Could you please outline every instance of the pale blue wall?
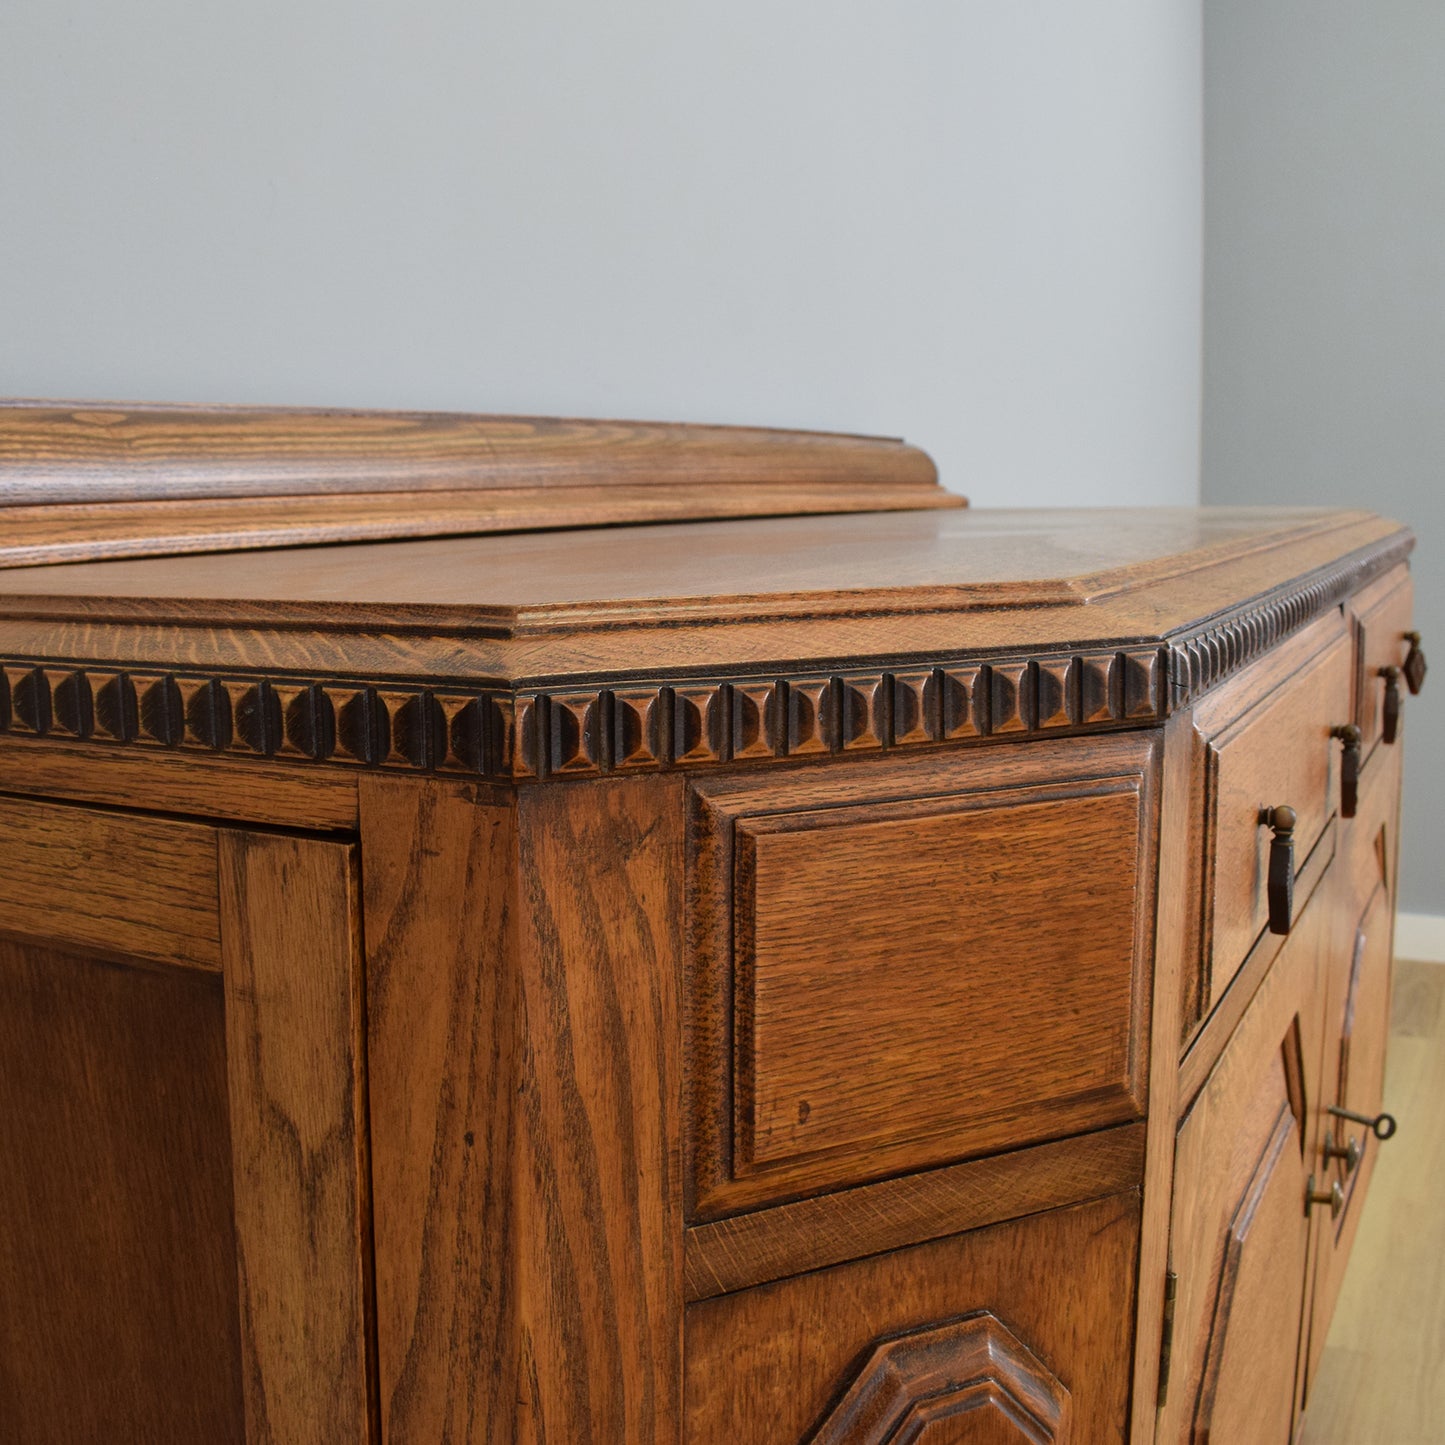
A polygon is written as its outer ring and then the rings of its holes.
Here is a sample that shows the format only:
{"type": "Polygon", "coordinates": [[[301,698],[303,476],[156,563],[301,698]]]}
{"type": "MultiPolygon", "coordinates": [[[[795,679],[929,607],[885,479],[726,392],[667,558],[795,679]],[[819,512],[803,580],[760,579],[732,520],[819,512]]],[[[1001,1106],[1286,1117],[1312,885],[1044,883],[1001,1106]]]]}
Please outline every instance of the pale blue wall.
{"type": "Polygon", "coordinates": [[[1445,916],[1445,473],[1445,6],[1434,0],[1205,0],[1206,160],[1204,499],[1210,503],[1265,502],[1366,506],[1413,524],[1421,542],[1415,558],[1418,622],[1435,649],[1436,672],[1421,697],[1407,701],[1408,760],[1401,859],[1401,907],[1445,916]]]}
{"type": "Polygon", "coordinates": [[[439,407],[751,422],[902,433],[933,451],[950,485],[988,503],[1194,502],[1197,494],[1200,234],[1200,38],[1197,0],[909,0],[740,0],[704,5],[668,0],[371,0],[6,0],[0,7],[0,394],[439,407]]]}

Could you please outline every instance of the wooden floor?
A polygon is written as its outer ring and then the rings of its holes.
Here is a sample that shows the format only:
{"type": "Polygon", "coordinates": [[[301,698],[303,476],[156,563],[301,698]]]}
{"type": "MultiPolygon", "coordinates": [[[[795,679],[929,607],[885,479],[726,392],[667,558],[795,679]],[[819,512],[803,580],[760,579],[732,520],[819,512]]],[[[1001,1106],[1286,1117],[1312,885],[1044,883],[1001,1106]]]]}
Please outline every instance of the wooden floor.
{"type": "Polygon", "coordinates": [[[1445,1440],[1445,965],[1398,962],[1390,1050],[1385,1087],[1385,1108],[1397,1116],[1400,1126],[1397,1138],[1382,1149],[1305,1423],[1301,1445],[1441,1445],[1445,1440]]]}

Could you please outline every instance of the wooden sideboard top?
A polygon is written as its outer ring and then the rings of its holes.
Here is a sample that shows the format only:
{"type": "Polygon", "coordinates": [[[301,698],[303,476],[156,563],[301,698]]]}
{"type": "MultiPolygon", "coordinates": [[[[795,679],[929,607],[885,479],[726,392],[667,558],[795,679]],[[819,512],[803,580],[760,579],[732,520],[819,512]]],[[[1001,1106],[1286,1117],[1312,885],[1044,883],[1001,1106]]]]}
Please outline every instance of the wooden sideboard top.
{"type": "Polygon", "coordinates": [[[1302,509],[977,510],[952,505],[925,454],[895,442],[794,433],[464,417],[0,406],[0,563],[54,562],[0,567],[0,732],[504,777],[546,777],[943,743],[1015,732],[1054,733],[1157,722],[1409,554],[1412,533],[1369,512],[1302,509]],[[63,562],[25,552],[45,529],[56,546],[169,551],[188,525],[199,553],[63,562]],[[767,493],[753,509],[831,514],[701,519],[717,496],[767,493]],[[496,500],[525,494],[545,512],[536,530],[500,531],[496,500]],[[415,519],[423,532],[446,522],[433,503],[459,498],[448,536],[397,538],[415,519]],[[664,509],[640,513],[608,503],[640,487],[664,509]],[[322,527],[284,532],[312,506],[336,507],[322,527]],[[364,523],[389,540],[339,542],[364,523]]]}
{"type": "Polygon", "coordinates": [[[1404,528],[1367,512],[1296,509],[985,510],[969,509],[608,527],[110,561],[0,570],[0,618],[255,631],[272,627],[346,635],[405,632],[412,655],[392,659],[402,673],[513,678],[849,658],[1119,642],[1155,642],[1351,557],[1402,556],[1412,540],[1404,528]]]}

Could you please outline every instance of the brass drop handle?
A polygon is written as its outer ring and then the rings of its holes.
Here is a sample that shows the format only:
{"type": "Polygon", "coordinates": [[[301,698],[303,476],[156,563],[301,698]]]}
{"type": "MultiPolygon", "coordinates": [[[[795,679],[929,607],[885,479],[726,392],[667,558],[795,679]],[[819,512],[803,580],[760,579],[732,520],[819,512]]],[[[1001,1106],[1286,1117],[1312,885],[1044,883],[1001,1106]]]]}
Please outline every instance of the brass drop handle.
{"type": "Polygon", "coordinates": [[[1377,1139],[1384,1141],[1390,1139],[1397,1131],[1398,1125],[1394,1115],[1383,1112],[1375,1116],[1370,1116],[1331,1105],[1326,1111],[1331,1115],[1364,1125],[1372,1131],[1377,1139]]]}
{"type": "Polygon", "coordinates": [[[1395,744],[1398,736],[1402,699],[1400,689],[1400,668],[1393,666],[1387,666],[1380,669],[1380,675],[1385,681],[1382,730],[1382,741],[1387,744],[1395,744]]]}
{"type": "Polygon", "coordinates": [[[1306,1202],[1306,1214],[1313,1205],[1329,1204],[1332,1219],[1338,1217],[1343,1208],[1345,1200],[1343,1186],[1335,1180],[1327,1191],[1320,1191],[1315,1189],[1315,1176],[1311,1175],[1307,1183],[1306,1202]]]}
{"type": "Polygon", "coordinates": [[[1421,690],[1427,670],[1427,662],[1421,647],[1421,634],[1417,631],[1408,631],[1402,636],[1411,645],[1403,669],[1406,682],[1412,695],[1418,695],[1421,690]]]}
{"type": "Polygon", "coordinates": [[[1334,727],[1330,735],[1342,742],[1340,811],[1342,817],[1353,818],[1357,813],[1362,741],[1361,729],[1354,723],[1334,727]]]}
{"type": "Polygon", "coordinates": [[[1270,933],[1286,936],[1291,930],[1294,874],[1294,844],[1293,833],[1297,820],[1295,810],[1285,805],[1262,809],[1258,821],[1273,830],[1269,854],[1267,876],[1268,925],[1270,933]]]}
{"type": "Polygon", "coordinates": [[[1326,1159],[1343,1159],[1346,1174],[1351,1174],[1359,1164],[1363,1154],[1359,1140],[1352,1136],[1348,1138],[1347,1144],[1343,1147],[1336,1143],[1332,1131],[1326,1131],[1323,1152],[1326,1159]]]}

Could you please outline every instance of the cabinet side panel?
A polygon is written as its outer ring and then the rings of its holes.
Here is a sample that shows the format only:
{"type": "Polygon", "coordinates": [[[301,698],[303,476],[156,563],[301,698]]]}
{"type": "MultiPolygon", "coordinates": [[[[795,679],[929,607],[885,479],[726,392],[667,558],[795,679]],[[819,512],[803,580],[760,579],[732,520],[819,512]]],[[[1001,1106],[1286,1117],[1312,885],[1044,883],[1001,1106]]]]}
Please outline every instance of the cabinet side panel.
{"type": "Polygon", "coordinates": [[[586,1445],[678,1445],[680,1424],[683,1231],[680,1162],[681,1051],[680,996],[684,818],[680,780],[630,779],[526,791],[520,805],[520,957],[528,1036],[517,1163],[526,1193],[519,1253],[533,1426],[529,1440],[586,1445]]]}
{"type": "Polygon", "coordinates": [[[515,915],[515,821],[512,806],[474,787],[367,775],[359,781],[363,857],[379,1391],[384,1437],[389,1443],[521,1440],[515,1353],[511,1336],[513,1126],[517,1040],[510,933],[515,915]]]}

